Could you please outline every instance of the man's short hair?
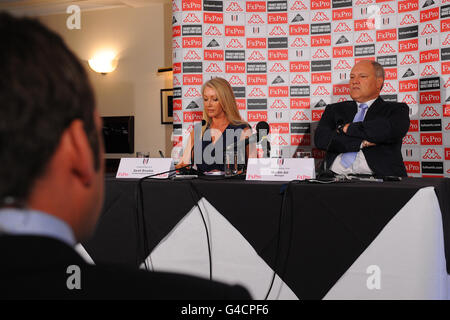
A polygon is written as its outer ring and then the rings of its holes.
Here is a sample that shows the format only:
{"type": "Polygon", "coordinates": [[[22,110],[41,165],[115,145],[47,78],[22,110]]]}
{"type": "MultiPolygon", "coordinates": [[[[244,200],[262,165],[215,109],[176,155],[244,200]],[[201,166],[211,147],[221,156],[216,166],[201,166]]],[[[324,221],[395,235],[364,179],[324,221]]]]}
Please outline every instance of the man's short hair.
{"type": "Polygon", "coordinates": [[[383,80],[380,90],[383,88],[384,84],[385,76],[385,72],[383,66],[379,63],[377,61],[369,60],[372,65],[374,69],[376,78],[382,78],[383,80]]]}
{"type": "Polygon", "coordinates": [[[19,201],[26,201],[34,183],[45,171],[48,163],[57,148],[63,132],[75,118],[82,120],[95,158],[95,168],[100,168],[99,142],[93,114],[95,106],[94,95],[84,68],[58,35],[51,31],[36,20],[25,18],[17,18],[5,13],[0,13],[0,179],[0,204],[7,197],[12,197],[19,201]]]}
{"type": "Polygon", "coordinates": [[[382,78],[384,82],[385,76],[385,72],[383,66],[379,63],[375,61],[371,60],[371,63],[375,71],[375,74],[377,78],[382,78]]]}

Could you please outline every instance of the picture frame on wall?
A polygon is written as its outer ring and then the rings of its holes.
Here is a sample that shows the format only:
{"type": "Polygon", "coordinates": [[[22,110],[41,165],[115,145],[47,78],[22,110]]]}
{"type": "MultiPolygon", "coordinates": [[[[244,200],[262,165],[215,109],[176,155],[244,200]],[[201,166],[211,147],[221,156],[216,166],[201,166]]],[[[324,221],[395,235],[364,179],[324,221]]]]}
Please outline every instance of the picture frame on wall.
{"type": "Polygon", "coordinates": [[[161,124],[173,124],[173,89],[162,89],[160,90],[161,110],[161,124]]]}

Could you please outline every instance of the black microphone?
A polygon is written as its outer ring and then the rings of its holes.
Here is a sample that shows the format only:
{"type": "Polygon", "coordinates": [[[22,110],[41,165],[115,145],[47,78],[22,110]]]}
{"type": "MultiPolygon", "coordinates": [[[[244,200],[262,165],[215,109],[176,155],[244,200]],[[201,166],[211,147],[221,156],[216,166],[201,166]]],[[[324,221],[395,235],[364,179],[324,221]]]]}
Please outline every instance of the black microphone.
{"type": "Polygon", "coordinates": [[[339,119],[336,124],[336,128],[333,132],[329,142],[328,143],[325,151],[326,151],[324,159],[324,165],[323,172],[318,176],[321,178],[333,178],[335,174],[331,172],[329,168],[327,168],[327,155],[332,142],[333,142],[335,138],[338,133],[342,133],[342,129],[344,128],[345,124],[343,120],[339,119]]]}
{"type": "Polygon", "coordinates": [[[260,121],[262,122],[258,122],[256,126],[257,142],[262,144],[263,152],[263,157],[271,158],[270,157],[271,145],[267,138],[267,137],[270,132],[270,127],[268,123],[264,121],[260,121]]]}

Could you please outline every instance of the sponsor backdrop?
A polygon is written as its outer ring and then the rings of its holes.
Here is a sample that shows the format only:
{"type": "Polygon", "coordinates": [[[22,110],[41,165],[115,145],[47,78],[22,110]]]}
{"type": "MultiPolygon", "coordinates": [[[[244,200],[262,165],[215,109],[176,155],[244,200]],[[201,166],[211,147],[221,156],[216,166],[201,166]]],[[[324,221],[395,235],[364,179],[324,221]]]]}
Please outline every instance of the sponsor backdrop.
{"type": "Polygon", "coordinates": [[[233,87],[241,115],[254,127],[260,121],[268,121],[271,129],[272,156],[291,157],[298,151],[311,151],[316,159],[324,155],[313,146],[313,132],[327,104],[350,99],[348,87],[349,73],[354,63],[361,59],[372,59],[381,63],[386,69],[386,79],[382,94],[385,100],[406,102],[410,108],[411,127],[403,142],[403,156],[409,176],[450,176],[450,0],[415,0],[393,1],[371,0],[309,0],[255,1],[173,0],[173,55],[174,121],[173,158],[178,159],[187,136],[202,117],[201,85],[213,76],[225,77],[233,87]]]}

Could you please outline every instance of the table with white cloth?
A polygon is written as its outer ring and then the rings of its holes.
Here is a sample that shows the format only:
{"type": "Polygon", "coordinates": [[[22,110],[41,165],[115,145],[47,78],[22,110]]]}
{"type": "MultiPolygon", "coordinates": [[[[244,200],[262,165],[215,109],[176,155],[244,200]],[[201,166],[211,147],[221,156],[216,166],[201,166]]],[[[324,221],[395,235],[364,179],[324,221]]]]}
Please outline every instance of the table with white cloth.
{"type": "Polygon", "coordinates": [[[111,263],[162,271],[170,271],[196,275],[231,283],[239,283],[247,287],[255,299],[284,299],[445,299],[449,297],[450,279],[446,262],[450,257],[450,220],[450,179],[426,178],[408,178],[398,182],[367,182],[357,181],[328,184],[315,184],[304,181],[284,182],[253,182],[236,179],[201,179],[181,181],[163,180],[147,180],[139,184],[137,180],[107,177],[105,181],[105,205],[94,236],[82,246],[95,263],[111,263]]]}

